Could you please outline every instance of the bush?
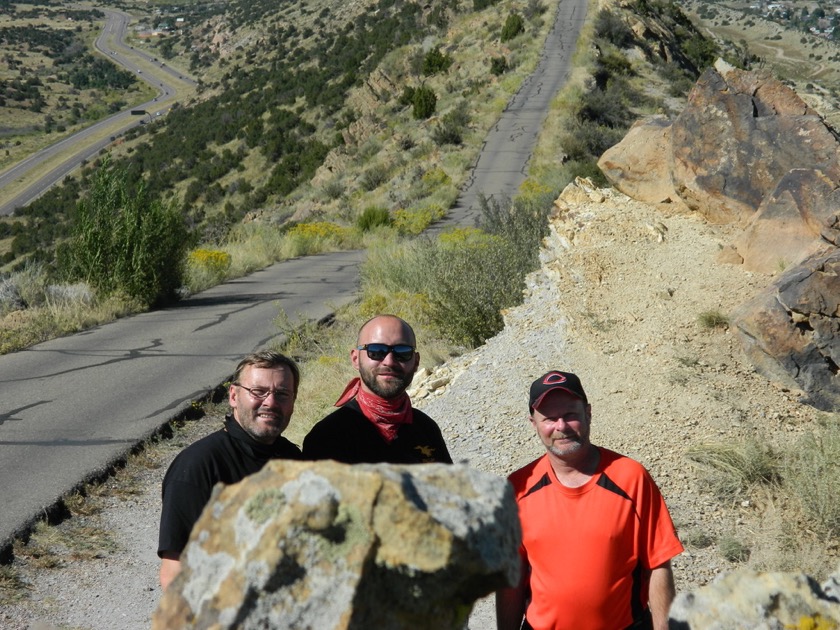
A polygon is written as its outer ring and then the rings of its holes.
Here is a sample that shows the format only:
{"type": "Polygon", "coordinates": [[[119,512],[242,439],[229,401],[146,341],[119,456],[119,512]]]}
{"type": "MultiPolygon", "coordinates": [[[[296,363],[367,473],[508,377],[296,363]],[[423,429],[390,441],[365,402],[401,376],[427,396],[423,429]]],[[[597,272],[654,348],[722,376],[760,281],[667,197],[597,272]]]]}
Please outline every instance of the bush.
{"type": "Polygon", "coordinates": [[[701,480],[717,498],[732,502],[747,496],[754,487],[760,485],[775,485],[781,481],[781,461],[778,455],[767,445],[755,440],[748,440],[737,444],[706,444],[689,448],[686,452],[688,459],[694,462],[707,474],[701,480]]]}
{"type": "Polygon", "coordinates": [[[553,201],[551,194],[538,195],[525,202],[512,203],[481,199],[482,228],[458,229],[443,233],[437,241],[428,238],[402,245],[383,254],[369,255],[361,269],[362,283],[367,294],[378,291],[403,292],[424,297],[416,302],[425,304],[433,326],[452,341],[470,346],[479,345],[503,328],[501,310],[521,303],[525,275],[537,267],[539,245],[547,230],[547,216],[553,201]]]}
{"type": "Polygon", "coordinates": [[[225,280],[232,263],[232,256],[226,252],[218,250],[196,249],[189,253],[187,260],[187,282],[190,292],[198,292],[221,283],[225,280]]]}
{"type": "Polygon", "coordinates": [[[432,138],[436,144],[441,145],[448,144],[457,145],[461,145],[463,141],[462,128],[448,115],[443,118],[441,122],[437,124],[432,132],[432,138]]]}
{"type": "Polygon", "coordinates": [[[106,159],[93,176],[91,189],[87,198],[79,203],[72,221],[70,241],[59,253],[59,267],[69,279],[87,282],[105,294],[122,293],[148,306],[174,296],[182,281],[187,240],[187,231],[181,217],[172,205],[151,198],[143,184],[129,190],[125,170],[110,170],[110,160],[106,159]]]}
{"type": "Polygon", "coordinates": [[[620,16],[614,14],[606,9],[602,9],[596,17],[594,27],[594,35],[596,39],[604,39],[619,48],[626,48],[633,45],[635,40],[633,32],[620,16]]]}
{"type": "Polygon", "coordinates": [[[426,53],[423,61],[422,70],[423,74],[427,76],[433,75],[439,72],[445,72],[450,68],[454,61],[452,57],[441,53],[440,48],[438,47],[426,53]]]}
{"type": "Polygon", "coordinates": [[[414,91],[413,102],[413,115],[414,119],[427,119],[436,111],[437,97],[433,90],[425,86],[421,86],[414,91]]]}
{"type": "Polygon", "coordinates": [[[290,249],[289,254],[293,256],[301,256],[314,254],[345,247],[352,242],[352,236],[349,229],[330,222],[314,222],[297,224],[287,232],[290,249]]]}
{"type": "Polygon", "coordinates": [[[730,325],[727,316],[718,311],[712,310],[710,311],[704,311],[698,315],[698,322],[700,326],[706,329],[722,328],[726,328],[730,325]]]}
{"type": "Polygon", "coordinates": [[[366,208],[358,217],[356,221],[356,226],[360,231],[365,232],[380,226],[390,226],[393,222],[389,211],[383,207],[371,206],[366,208]]]}
{"type": "Polygon", "coordinates": [[[431,224],[445,216],[445,212],[441,206],[433,204],[419,208],[399,210],[395,211],[393,226],[401,235],[417,235],[421,233],[431,224]]]}
{"type": "Polygon", "coordinates": [[[508,67],[507,59],[503,56],[491,58],[491,74],[498,76],[502,75],[503,73],[507,71],[508,67]]]}
{"type": "Polygon", "coordinates": [[[416,88],[410,86],[406,86],[398,99],[398,103],[402,106],[406,106],[413,105],[416,91],[416,88]]]}
{"type": "Polygon", "coordinates": [[[364,172],[360,179],[360,184],[364,190],[371,191],[388,181],[389,173],[387,166],[380,164],[376,164],[364,172]]]}
{"type": "Polygon", "coordinates": [[[815,531],[822,540],[836,540],[840,535],[840,501],[837,501],[837,488],[840,488],[840,424],[835,422],[815,432],[804,434],[787,455],[785,463],[784,484],[790,495],[797,498],[801,505],[808,529],[815,531]]]}
{"type": "Polygon", "coordinates": [[[501,33],[501,41],[504,42],[509,41],[524,31],[524,21],[522,17],[515,13],[511,13],[507,18],[501,33]]]}

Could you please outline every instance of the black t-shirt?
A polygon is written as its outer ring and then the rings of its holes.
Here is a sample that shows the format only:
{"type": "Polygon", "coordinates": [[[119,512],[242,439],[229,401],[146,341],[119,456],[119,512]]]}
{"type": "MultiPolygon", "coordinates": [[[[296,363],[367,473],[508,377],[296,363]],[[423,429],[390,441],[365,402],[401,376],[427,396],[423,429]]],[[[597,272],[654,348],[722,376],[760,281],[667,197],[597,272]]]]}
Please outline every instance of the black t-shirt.
{"type": "Polygon", "coordinates": [[[412,409],[413,422],[399,426],[396,438],[391,442],[387,442],[373,423],[362,414],[357,402],[353,399],[317,423],[303,441],[303,458],[309,460],[331,459],[348,464],[363,463],[383,463],[404,464],[427,463],[453,463],[439,428],[431,418],[417,409],[412,409]]]}
{"type": "Polygon", "coordinates": [[[195,442],[176,456],[164,477],[162,491],[162,509],[160,525],[158,556],[167,551],[182,552],[188,540],[191,530],[210,498],[215,483],[233,484],[258,471],[271,459],[301,459],[300,449],[281,435],[271,446],[253,440],[231,416],[226,416],[224,428],[195,442]]]}

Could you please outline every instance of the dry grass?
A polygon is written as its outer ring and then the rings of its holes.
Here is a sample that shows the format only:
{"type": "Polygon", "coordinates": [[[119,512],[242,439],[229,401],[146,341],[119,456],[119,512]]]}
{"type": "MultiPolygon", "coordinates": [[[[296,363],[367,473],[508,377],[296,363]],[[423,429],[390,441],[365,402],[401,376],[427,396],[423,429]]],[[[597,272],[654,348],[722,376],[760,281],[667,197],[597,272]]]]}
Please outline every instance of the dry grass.
{"type": "Polygon", "coordinates": [[[28,595],[29,586],[21,578],[17,570],[14,566],[0,565],[0,606],[10,605],[24,600],[28,595]]]}

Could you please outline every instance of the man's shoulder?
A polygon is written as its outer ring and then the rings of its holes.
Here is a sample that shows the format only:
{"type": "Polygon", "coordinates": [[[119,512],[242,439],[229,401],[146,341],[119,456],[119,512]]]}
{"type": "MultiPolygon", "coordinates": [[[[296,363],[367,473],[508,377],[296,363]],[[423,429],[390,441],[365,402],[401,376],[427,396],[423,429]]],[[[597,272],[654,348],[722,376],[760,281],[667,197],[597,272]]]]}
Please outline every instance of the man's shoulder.
{"type": "Polygon", "coordinates": [[[417,422],[429,424],[437,426],[437,423],[427,414],[420,410],[416,408],[412,407],[413,419],[414,422],[417,422]]]}
{"type": "Polygon", "coordinates": [[[178,458],[190,458],[219,451],[229,446],[230,441],[230,437],[223,427],[193,442],[186,447],[179,453],[178,458]]]}
{"type": "Polygon", "coordinates": [[[354,418],[363,418],[363,416],[358,408],[356,408],[352,400],[346,404],[332,411],[314,425],[313,429],[319,427],[325,427],[340,422],[345,422],[349,419],[354,418]]]}
{"type": "Polygon", "coordinates": [[[528,486],[530,486],[529,480],[539,478],[548,472],[549,465],[547,455],[542,455],[528,464],[511,473],[508,477],[509,482],[513,485],[515,490],[518,492],[528,486]]]}
{"type": "Polygon", "coordinates": [[[196,474],[210,474],[205,471],[211,470],[219,460],[224,459],[226,454],[232,449],[230,437],[224,429],[219,429],[184,448],[174,459],[168,469],[164,482],[170,479],[174,479],[196,474]]]}
{"type": "Polygon", "coordinates": [[[609,449],[602,447],[598,447],[601,457],[601,462],[600,466],[608,475],[612,472],[614,474],[644,475],[648,474],[647,469],[638,461],[630,457],[609,449]]]}

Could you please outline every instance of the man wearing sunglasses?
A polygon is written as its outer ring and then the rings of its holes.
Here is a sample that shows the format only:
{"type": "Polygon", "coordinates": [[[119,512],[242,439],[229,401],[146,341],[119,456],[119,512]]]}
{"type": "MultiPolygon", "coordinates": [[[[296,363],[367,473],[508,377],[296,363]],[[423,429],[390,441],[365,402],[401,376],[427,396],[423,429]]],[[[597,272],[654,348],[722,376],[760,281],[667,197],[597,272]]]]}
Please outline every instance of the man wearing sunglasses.
{"type": "Polygon", "coordinates": [[[299,448],[281,435],[288,426],[293,411],[300,380],[299,369],[292,359],[273,351],[262,351],[247,356],[240,361],[232,378],[229,393],[230,414],[226,416],[223,428],[195,442],[180,453],[172,462],[163,481],[162,503],[158,555],[161,559],[160,582],[164,590],[180,570],[180,557],[194,525],[209,500],[215,483],[233,484],[258,471],[271,459],[302,459],[299,448]]]}
{"type": "Polygon", "coordinates": [[[452,463],[440,430],[436,423],[425,414],[413,408],[406,392],[419,365],[414,331],[405,321],[392,315],[380,315],[366,322],[359,331],[356,347],[350,351],[351,363],[360,375],[351,381],[335,405],[339,408],[314,426],[303,441],[303,457],[312,460],[331,459],[345,463],[452,463]]]}

